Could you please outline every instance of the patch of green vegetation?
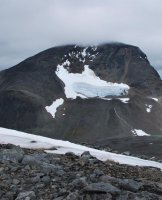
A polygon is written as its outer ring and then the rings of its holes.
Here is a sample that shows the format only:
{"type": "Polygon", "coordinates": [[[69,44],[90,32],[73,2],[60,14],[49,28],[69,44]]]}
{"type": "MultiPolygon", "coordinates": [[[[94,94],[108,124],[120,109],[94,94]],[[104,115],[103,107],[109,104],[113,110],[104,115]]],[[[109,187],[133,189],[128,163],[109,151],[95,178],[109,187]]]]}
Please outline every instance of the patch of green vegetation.
{"type": "Polygon", "coordinates": [[[162,134],[158,134],[156,135],[152,135],[152,137],[155,137],[162,138],[162,134]]]}

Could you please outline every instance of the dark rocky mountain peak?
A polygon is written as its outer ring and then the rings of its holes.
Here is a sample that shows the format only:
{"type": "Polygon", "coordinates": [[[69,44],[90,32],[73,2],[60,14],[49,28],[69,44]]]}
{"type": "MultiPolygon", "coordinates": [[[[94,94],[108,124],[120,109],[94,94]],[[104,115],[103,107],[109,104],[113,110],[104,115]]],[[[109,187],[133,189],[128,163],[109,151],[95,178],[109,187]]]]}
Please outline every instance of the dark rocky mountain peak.
{"type": "Polygon", "coordinates": [[[162,109],[161,105],[162,87],[162,82],[157,72],[150,64],[145,54],[137,47],[130,45],[119,43],[113,43],[96,46],[85,46],[69,45],[51,48],[25,60],[19,64],[11,68],[0,72],[0,126],[19,130],[56,138],[70,140],[76,142],[84,142],[93,144],[104,143],[111,138],[134,138],[140,135],[160,135],[162,132],[162,109]]]}

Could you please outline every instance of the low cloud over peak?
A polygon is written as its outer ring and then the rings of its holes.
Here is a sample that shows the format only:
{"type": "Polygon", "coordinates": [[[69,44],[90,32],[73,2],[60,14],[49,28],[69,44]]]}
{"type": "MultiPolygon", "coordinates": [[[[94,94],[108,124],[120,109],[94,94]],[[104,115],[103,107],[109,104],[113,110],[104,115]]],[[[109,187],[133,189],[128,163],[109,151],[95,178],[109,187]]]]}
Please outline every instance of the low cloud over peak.
{"type": "Polygon", "coordinates": [[[1,47],[0,52],[0,70],[9,67],[38,52],[50,47],[55,46],[73,43],[86,45],[91,44],[98,44],[106,42],[118,41],[138,46],[146,53],[152,65],[161,73],[162,71],[162,58],[161,54],[162,50],[162,11],[161,13],[162,4],[162,0],[124,0],[120,1],[116,0],[104,0],[100,1],[96,0],[68,0],[35,0],[30,2],[27,0],[4,0],[6,1],[0,0],[0,43],[1,47]]]}

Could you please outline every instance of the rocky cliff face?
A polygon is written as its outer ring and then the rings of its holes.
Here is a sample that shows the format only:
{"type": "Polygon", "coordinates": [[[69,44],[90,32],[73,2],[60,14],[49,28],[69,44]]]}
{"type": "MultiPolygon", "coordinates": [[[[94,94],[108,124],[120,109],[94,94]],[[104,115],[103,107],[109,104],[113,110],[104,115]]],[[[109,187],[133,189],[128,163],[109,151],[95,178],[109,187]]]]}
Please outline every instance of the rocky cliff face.
{"type": "Polygon", "coordinates": [[[162,134],[162,107],[161,103],[162,89],[162,82],[157,72],[150,64],[146,56],[138,47],[122,44],[106,44],[95,47],[84,47],[72,45],[57,47],[49,49],[29,58],[17,65],[9,69],[0,72],[0,126],[4,127],[33,133],[51,137],[70,140],[76,142],[84,142],[94,144],[101,144],[110,138],[116,138],[133,137],[137,135],[158,135],[162,134]],[[52,106],[57,99],[62,99],[63,103],[57,107],[55,116],[46,108],[52,106]]]}

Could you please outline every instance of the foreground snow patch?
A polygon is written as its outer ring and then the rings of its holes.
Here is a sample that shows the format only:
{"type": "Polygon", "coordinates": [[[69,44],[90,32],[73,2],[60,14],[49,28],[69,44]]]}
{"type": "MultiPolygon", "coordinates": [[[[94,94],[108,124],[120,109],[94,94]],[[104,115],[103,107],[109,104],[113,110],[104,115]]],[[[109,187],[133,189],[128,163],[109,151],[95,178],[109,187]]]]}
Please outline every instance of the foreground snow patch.
{"type": "Polygon", "coordinates": [[[76,154],[77,155],[81,155],[84,151],[88,151],[92,154],[91,155],[102,161],[111,160],[118,162],[122,164],[145,166],[150,166],[160,168],[162,171],[162,163],[160,163],[152,161],[145,160],[134,157],[118,154],[103,151],[91,148],[86,147],[81,145],[79,145],[66,141],[52,139],[45,137],[35,135],[8,129],[4,128],[0,128],[0,139],[1,137],[0,143],[2,144],[6,144],[11,143],[9,144],[19,145],[24,148],[34,149],[41,148],[45,149],[47,153],[64,154],[68,152],[72,152],[76,154]],[[52,148],[54,148],[53,147],[58,149],[56,150],[48,150],[52,148]]]}
{"type": "Polygon", "coordinates": [[[64,67],[65,63],[62,64],[57,66],[56,75],[64,82],[65,86],[64,88],[65,90],[66,97],[69,98],[75,99],[77,97],[85,98],[94,97],[98,97],[102,98],[108,96],[117,96],[125,94],[127,94],[129,89],[129,86],[125,84],[121,83],[122,84],[107,82],[105,81],[96,76],[93,70],[90,69],[88,65],[84,65],[84,71],[81,73],[69,73],[67,69],[65,68],[64,67]]]}
{"type": "Polygon", "coordinates": [[[148,134],[142,130],[138,129],[134,129],[133,131],[132,129],[132,133],[136,136],[150,136],[150,134],[148,134]]]}
{"type": "Polygon", "coordinates": [[[61,97],[60,99],[58,99],[55,101],[49,106],[47,106],[45,107],[48,113],[49,112],[53,117],[54,119],[55,117],[55,115],[58,107],[62,105],[64,101],[61,97]]]}

